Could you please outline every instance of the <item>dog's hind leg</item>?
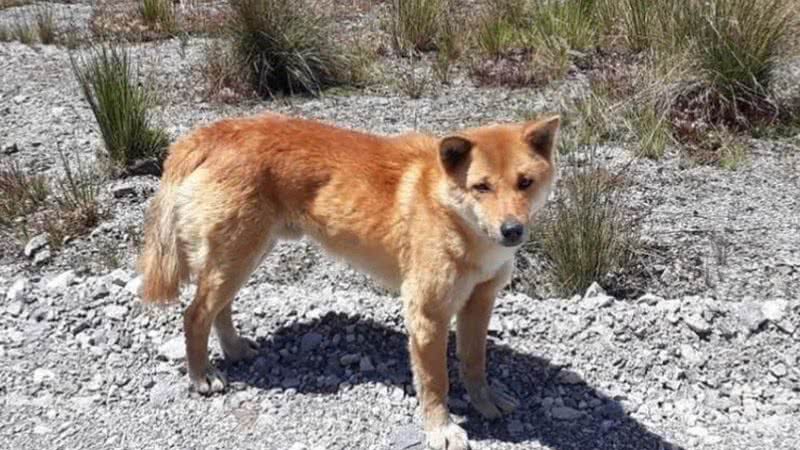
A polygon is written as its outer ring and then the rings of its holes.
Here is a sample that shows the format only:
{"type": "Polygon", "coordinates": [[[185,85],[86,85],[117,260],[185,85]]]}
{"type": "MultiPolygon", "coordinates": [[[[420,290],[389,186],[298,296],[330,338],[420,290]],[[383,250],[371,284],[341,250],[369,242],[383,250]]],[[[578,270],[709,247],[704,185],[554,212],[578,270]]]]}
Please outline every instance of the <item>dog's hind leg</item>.
{"type": "Polygon", "coordinates": [[[196,297],[186,312],[184,318],[184,329],[186,340],[189,377],[193,385],[198,392],[206,394],[223,390],[226,383],[222,374],[210,365],[208,359],[208,339],[213,324],[226,358],[236,361],[256,356],[257,350],[253,342],[239,335],[232,322],[232,303],[238,291],[271,247],[271,238],[259,227],[263,236],[253,233],[243,233],[247,238],[232,236],[228,241],[213,248],[208,257],[205,269],[198,278],[198,287],[196,297]]]}

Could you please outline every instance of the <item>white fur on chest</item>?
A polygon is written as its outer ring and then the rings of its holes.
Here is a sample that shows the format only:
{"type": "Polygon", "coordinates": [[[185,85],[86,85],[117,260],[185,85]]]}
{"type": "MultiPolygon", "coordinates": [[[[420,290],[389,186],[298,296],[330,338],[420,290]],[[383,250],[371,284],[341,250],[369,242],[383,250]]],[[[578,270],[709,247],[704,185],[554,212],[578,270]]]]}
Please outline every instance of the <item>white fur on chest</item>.
{"type": "Polygon", "coordinates": [[[476,267],[463,273],[456,281],[450,297],[450,309],[451,315],[459,311],[467,301],[477,285],[490,280],[495,277],[505,264],[513,262],[515,252],[515,248],[496,246],[492,246],[483,253],[476,267]]]}

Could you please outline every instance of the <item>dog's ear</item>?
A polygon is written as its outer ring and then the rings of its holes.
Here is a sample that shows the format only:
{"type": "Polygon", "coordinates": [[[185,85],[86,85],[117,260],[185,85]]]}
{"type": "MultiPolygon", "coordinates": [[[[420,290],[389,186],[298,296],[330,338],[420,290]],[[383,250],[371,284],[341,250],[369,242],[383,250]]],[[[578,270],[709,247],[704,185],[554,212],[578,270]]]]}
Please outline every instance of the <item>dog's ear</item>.
{"type": "Polygon", "coordinates": [[[529,122],[524,126],[523,133],[523,139],[532,149],[537,154],[550,161],[553,159],[553,155],[557,140],[560,127],[560,116],[556,115],[542,119],[529,122]]]}
{"type": "Polygon", "coordinates": [[[441,164],[446,173],[453,175],[468,165],[470,158],[470,154],[473,144],[471,141],[461,136],[454,136],[446,137],[440,141],[439,148],[439,156],[441,164]]]}

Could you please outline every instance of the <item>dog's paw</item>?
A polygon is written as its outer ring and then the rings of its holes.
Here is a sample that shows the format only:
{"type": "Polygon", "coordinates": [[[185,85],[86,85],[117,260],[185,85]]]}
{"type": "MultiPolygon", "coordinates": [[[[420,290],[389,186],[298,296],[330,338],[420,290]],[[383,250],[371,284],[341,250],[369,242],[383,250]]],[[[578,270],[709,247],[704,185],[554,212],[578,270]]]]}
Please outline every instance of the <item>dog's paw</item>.
{"type": "Polygon", "coordinates": [[[454,423],[450,422],[445,425],[440,426],[426,432],[427,442],[427,448],[434,450],[468,450],[470,447],[468,440],[466,431],[454,423]]]}
{"type": "Polygon", "coordinates": [[[473,385],[467,385],[467,389],[471,403],[476,410],[487,419],[494,419],[500,417],[501,415],[510,413],[516,409],[519,405],[519,401],[511,394],[499,387],[495,386],[489,386],[486,382],[473,385]]]}
{"type": "Polygon", "coordinates": [[[224,375],[220,371],[210,365],[202,375],[190,377],[191,384],[195,391],[203,395],[210,395],[224,390],[227,384],[227,381],[224,375]]]}
{"type": "Polygon", "coordinates": [[[247,360],[254,358],[258,355],[259,347],[257,343],[250,339],[242,337],[240,337],[232,344],[222,345],[223,352],[227,360],[231,362],[235,362],[247,360]]]}

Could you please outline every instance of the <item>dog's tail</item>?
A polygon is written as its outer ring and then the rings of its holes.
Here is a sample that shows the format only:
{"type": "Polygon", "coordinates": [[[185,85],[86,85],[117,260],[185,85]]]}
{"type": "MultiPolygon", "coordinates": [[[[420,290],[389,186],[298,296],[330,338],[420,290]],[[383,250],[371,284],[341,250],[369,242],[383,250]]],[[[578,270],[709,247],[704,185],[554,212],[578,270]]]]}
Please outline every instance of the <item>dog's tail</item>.
{"type": "Polygon", "coordinates": [[[165,303],[173,301],[178,297],[181,284],[189,278],[189,269],[184,253],[179,245],[175,223],[175,186],[168,184],[163,184],[150,205],[145,222],[145,236],[144,245],[138,261],[138,270],[143,277],[140,295],[145,302],[152,302],[165,303]]]}
{"type": "Polygon", "coordinates": [[[177,299],[181,285],[187,281],[191,274],[186,252],[179,240],[178,234],[177,205],[178,190],[181,183],[204,161],[208,154],[208,149],[198,143],[197,136],[190,136],[173,144],[164,166],[164,172],[159,190],[150,205],[146,216],[143,248],[137,263],[137,268],[143,279],[139,294],[145,302],[156,303],[168,303],[177,299]]]}

